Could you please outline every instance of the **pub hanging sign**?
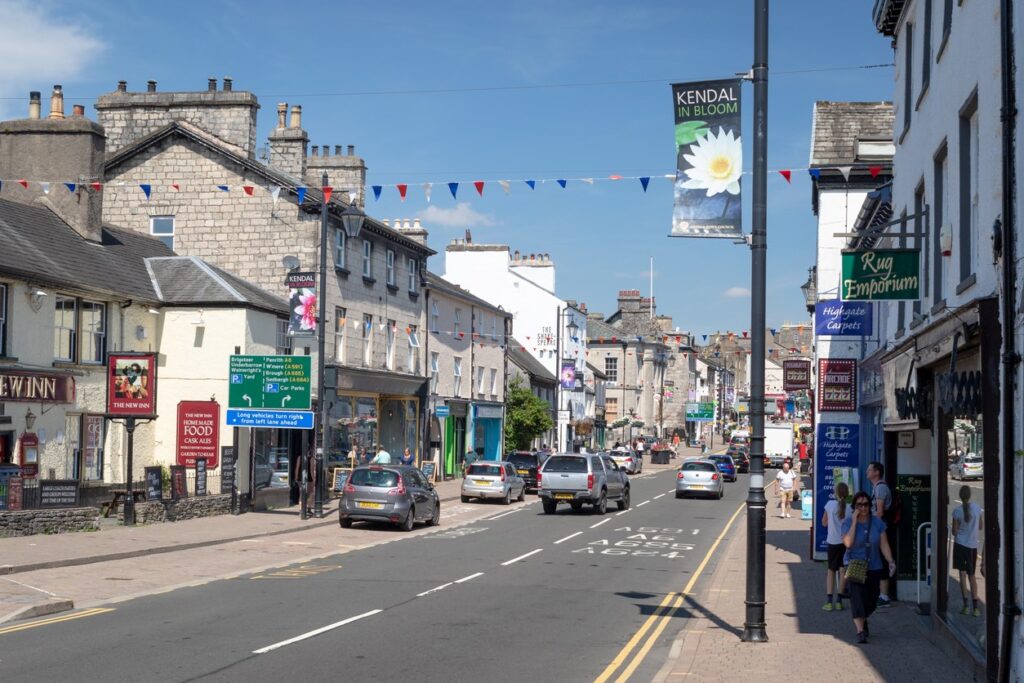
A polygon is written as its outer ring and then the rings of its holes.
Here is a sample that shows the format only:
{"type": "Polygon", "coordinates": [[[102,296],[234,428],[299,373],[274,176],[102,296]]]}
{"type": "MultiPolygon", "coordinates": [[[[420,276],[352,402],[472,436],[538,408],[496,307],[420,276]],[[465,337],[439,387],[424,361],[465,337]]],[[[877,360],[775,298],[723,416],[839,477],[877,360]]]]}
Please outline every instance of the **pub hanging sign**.
{"type": "Polygon", "coordinates": [[[916,249],[873,249],[864,251],[843,250],[842,257],[841,300],[846,301],[862,301],[883,300],[896,301],[907,300],[911,301],[920,299],[920,251],[916,249]]]}

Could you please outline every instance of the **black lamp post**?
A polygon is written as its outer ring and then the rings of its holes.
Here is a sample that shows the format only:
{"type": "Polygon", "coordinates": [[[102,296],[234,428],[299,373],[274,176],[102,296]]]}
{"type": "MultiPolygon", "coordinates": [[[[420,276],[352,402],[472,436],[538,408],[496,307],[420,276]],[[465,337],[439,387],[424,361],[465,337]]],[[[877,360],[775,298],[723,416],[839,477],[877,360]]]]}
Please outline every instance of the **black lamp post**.
{"type": "MultiPolygon", "coordinates": [[[[325,483],[325,458],[326,438],[329,421],[329,411],[326,404],[325,355],[327,300],[327,252],[329,223],[328,201],[324,200],[321,207],[320,257],[319,271],[320,289],[318,300],[318,348],[317,371],[318,382],[317,407],[320,414],[316,436],[315,455],[316,477],[314,497],[314,515],[323,518],[323,509],[326,490],[325,483]]],[[[359,235],[366,215],[355,205],[354,198],[341,214],[342,225],[348,238],[354,238],[359,235]]],[[[328,188],[328,176],[325,172],[322,177],[322,188],[328,188]]]]}

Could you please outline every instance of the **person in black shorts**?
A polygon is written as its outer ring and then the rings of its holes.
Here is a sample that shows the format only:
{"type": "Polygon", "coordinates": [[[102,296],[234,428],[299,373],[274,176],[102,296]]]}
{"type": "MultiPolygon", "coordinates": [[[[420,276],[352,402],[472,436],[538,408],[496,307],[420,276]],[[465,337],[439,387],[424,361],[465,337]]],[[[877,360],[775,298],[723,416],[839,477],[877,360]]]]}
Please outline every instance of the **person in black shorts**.
{"type": "Polygon", "coordinates": [[[843,542],[842,524],[850,512],[847,500],[849,493],[848,484],[839,481],[834,488],[834,497],[826,503],[821,523],[827,530],[827,559],[826,602],[822,608],[826,611],[839,611],[844,609],[842,599],[844,593],[845,581],[843,570],[847,548],[843,542]],[[837,574],[840,579],[836,581],[837,574]]]}

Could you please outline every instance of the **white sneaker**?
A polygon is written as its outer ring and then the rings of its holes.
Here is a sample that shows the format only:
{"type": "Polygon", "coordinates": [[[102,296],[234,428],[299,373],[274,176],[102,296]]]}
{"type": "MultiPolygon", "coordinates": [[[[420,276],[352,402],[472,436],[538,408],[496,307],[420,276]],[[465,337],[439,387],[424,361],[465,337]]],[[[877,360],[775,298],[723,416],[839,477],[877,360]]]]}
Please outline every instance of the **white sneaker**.
{"type": "Polygon", "coordinates": [[[787,516],[783,513],[779,515],[780,518],[784,518],[787,516]]]}
{"type": "Polygon", "coordinates": [[[788,512],[785,516],[786,518],[790,518],[791,516],[788,512]]]}

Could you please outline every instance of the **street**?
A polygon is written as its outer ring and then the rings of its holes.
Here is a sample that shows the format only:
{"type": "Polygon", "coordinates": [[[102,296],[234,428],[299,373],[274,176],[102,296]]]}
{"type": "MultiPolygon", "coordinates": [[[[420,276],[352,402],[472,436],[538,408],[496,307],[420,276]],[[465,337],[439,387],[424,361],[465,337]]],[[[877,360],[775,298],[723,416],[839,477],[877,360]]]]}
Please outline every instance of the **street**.
{"type": "MultiPolygon", "coordinates": [[[[424,681],[513,676],[519,679],[609,680],[625,674],[635,680],[650,680],[667,658],[668,646],[688,618],[679,592],[701,593],[700,573],[713,570],[716,556],[705,562],[726,525],[736,518],[746,494],[746,476],[728,487],[724,500],[676,500],[672,470],[633,478],[633,509],[600,515],[561,508],[555,516],[544,515],[535,496],[508,508],[494,505],[454,505],[449,508],[485,508],[487,515],[463,525],[416,532],[415,537],[358,524],[351,532],[392,534],[381,544],[295,565],[129,600],[120,604],[0,628],[3,643],[0,676],[4,681],[40,680],[44,660],[46,680],[266,680],[296,675],[318,679],[379,680],[408,676],[424,681]]],[[[742,526],[732,522],[727,536],[742,532],[742,526]]]]}

